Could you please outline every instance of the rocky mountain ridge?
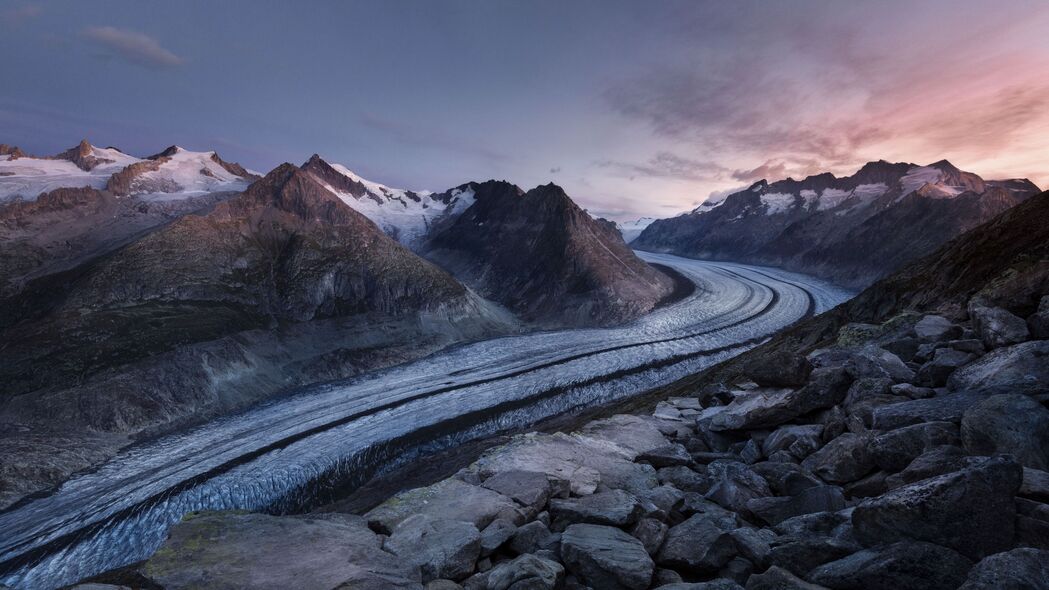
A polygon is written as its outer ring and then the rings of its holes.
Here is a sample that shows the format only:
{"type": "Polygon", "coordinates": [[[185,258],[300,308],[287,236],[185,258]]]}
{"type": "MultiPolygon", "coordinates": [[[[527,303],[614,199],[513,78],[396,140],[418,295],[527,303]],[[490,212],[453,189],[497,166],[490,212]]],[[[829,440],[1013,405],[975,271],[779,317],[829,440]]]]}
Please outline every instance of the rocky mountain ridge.
{"type": "Polygon", "coordinates": [[[933,251],[943,243],[1037,193],[1039,188],[1025,179],[986,181],[943,160],[924,167],[906,163],[870,162],[851,176],[838,178],[828,172],[800,180],[788,179],[772,183],[762,180],[744,190],[700,206],[688,214],[651,223],[631,245],[637,248],[719,260],[730,260],[777,266],[825,277],[847,286],[864,287],[909,261],[933,251]]]}

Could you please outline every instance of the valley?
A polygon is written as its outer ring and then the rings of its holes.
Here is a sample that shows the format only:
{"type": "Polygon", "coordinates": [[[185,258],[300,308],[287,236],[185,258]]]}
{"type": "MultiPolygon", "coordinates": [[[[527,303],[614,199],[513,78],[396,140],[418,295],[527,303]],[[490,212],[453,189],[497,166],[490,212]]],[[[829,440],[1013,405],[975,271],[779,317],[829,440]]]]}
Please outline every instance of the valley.
{"type": "Polygon", "coordinates": [[[17,587],[52,588],[146,558],[163,542],[168,527],[191,511],[236,509],[282,513],[309,510],[366,481],[372,474],[434,451],[497,432],[522,428],[555,414],[625,398],[688,375],[747,350],[800,319],[825,311],[847,299],[851,293],[821,281],[788,272],[728,263],[710,263],[657,254],[641,254],[646,262],[670,266],[696,284],[696,290],[689,296],[621,327],[546,331],[459,346],[404,365],[342,381],[310,386],[248,411],[126,450],[96,469],[75,477],[49,495],[23,502],[1,513],[0,582],[17,587]]]}

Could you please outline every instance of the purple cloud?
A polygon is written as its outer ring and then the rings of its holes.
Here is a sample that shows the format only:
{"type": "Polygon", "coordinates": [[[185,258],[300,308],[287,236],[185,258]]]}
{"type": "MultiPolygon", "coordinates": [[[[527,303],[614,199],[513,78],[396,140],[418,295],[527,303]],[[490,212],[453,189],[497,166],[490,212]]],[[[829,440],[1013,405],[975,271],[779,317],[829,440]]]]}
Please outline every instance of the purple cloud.
{"type": "Polygon", "coordinates": [[[109,26],[87,28],[83,34],[87,40],[104,49],[113,55],[120,57],[133,64],[149,68],[158,69],[176,67],[184,63],[183,59],[160,45],[158,41],[147,35],[132,31],[124,30],[109,26]]]}

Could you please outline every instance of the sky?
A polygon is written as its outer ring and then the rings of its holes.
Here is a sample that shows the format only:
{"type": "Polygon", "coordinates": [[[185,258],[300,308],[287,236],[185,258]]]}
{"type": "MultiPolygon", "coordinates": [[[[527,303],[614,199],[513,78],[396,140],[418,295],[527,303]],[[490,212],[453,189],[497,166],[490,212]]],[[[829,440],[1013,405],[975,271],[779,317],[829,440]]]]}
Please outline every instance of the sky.
{"type": "Polygon", "coordinates": [[[196,150],[216,150],[224,158],[264,172],[285,161],[300,164],[315,152],[379,183],[418,190],[443,190],[471,180],[505,179],[527,188],[553,181],[594,214],[622,221],[642,216],[669,217],[762,178],[773,180],[829,171],[843,176],[878,158],[924,164],[943,159],[988,178],[1025,177],[1049,188],[1049,5],[1040,1],[689,1],[331,1],[28,2],[0,0],[0,141],[36,154],[54,154],[84,139],[144,157],[173,144],[196,150]]]}

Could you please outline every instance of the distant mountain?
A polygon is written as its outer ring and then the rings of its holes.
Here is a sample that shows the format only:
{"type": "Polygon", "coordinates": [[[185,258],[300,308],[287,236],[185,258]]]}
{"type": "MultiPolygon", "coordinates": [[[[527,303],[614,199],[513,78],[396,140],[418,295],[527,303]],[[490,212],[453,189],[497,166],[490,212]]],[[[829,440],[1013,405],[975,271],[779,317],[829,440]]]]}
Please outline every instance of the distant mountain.
{"type": "Polygon", "coordinates": [[[389,235],[412,249],[420,248],[435,227],[459,215],[475,201],[471,190],[434,193],[427,191],[418,192],[390,187],[363,179],[342,165],[329,163],[315,153],[301,168],[337,195],[348,205],[373,221],[389,235]]]}
{"type": "Polygon", "coordinates": [[[454,273],[484,295],[508,306],[529,320],[550,324],[588,325],[618,323],[637,316],[651,309],[673,289],[672,279],[635,257],[612,222],[594,219],[574,203],[560,187],[549,183],[526,192],[504,180],[462,185],[438,197],[444,199],[454,194],[472,194],[474,202],[448,226],[438,230],[428,241],[426,255],[454,273]]]}
{"type": "Polygon", "coordinates": [[[32,200],[55,189],[90,188],[108,191],[118,196],[148,195],[167,200],[206,193],[228,191],[242,191],[259,176],[236,164],[225,162],[214,152],[193,152],[174,146],[158,154],[142,159],[127,154],[115,148],[100,148],[93,146],[85,139],[77,145],[52,157],[29,157],[16,148],[5,147],[6,154],[0,154],[0,203],[15,199],[32,200]]]}
{"type": "Polygon", "coordinates": [[[864,286],[915,258],[925,255],[952,238],[1015,205],[1039,191],[1038,187],[1026,179],[986,181],[943,160],[927,166],[880,161],[868,163],[852,176],[839,178],[827,172],[800,180],[787,179],[770,184],[762,180],[721,200],[703,204],[688,214],[651,223],[631,245],[636,248],[718,260],[731,260],[778,266],[819,275],[852,287],[864,286]]]}
{"type": "Polygon", "coordinates": [[[640,235],[643,230],[656,220],[650,217],[642,217],[632,221],[617,223],[616,225],[620,232],[625,242],[629,244],[640,235]]]}

